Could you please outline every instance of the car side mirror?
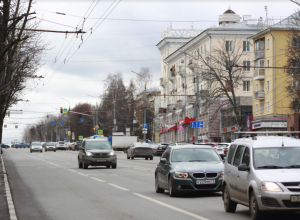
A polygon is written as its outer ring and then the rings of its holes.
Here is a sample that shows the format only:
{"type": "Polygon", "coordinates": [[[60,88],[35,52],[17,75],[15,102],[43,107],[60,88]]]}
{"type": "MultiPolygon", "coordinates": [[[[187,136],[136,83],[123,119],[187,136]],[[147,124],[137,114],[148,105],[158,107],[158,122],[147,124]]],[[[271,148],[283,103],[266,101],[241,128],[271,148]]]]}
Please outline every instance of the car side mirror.
{"type": "Polygon", "coordinates": [[[238,166],[238,170],[241,171],[250,171],[250,166],[249,168],[246,164],[242,164],[238,166]]]}
{"type": "Polygon", "coordinates": [[[164,164],[168,163],[167,162],[167,159],[165,158],[160,158],[160,162],[164,164]]]}

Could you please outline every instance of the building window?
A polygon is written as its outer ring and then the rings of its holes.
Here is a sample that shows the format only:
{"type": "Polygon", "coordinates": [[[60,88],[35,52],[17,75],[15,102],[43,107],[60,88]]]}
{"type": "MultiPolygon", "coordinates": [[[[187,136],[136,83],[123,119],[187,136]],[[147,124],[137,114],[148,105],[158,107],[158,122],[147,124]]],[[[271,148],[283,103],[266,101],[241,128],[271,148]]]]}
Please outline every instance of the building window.
{"type": "Polygon", "coordinates": [[[267,44],[266,48],[267,47],[266,49],[268,50],[269,48],[270,39],[268,37],[266,42],[267,44]]]}
{"type": "Polygon", "coordinates": [[[248,52],[250,51],[250,42],[248,41],[243,41],[243,51],[248,52]]]}
{"type": "Polygon", "coordinates": [[[269,101],[267,101],[267,112],[269,112],[269,109],[270,105],[269,107],[269,101]]]}
{"type": "Polygon", "coordinates": [[[243,61],[243,71],[248,72],[250,71],[250,61],[243,61]]]}
{"type": "Polygon", "coordinates": [[[266,90],[269,91],[269,79],[267,82],[266,90]]]}
{"type": "Polygon", "coordinates": [[[256,104],[255,107],[255,113],[258,114],[258,104],[256,104]]]}
{"type": "Polygon", "coordinates": [[[226,41],[226,51],[233,51],[233,41],[226,41]]]}
{"type": "Polygon", "coordinates": [[[260,103],[261,113],[264,113],[264,102],[262,102],[260,103]]]}
{"type": "Polygon", "coordinates": [[[267,68],[271,67],[270,66],[270,62],[269,61],[271,60],[267,59],[267,68]]]}
{"type": "Polygon", "coordinates": [[[249,92],[250,90],[250,81],[243,81],[243,91],[245,92],[249,92]]]}
{"type": "Polygon", "coordinates": [[[255,84],[255,91],[258,91],[258,84],[255,84]]]}

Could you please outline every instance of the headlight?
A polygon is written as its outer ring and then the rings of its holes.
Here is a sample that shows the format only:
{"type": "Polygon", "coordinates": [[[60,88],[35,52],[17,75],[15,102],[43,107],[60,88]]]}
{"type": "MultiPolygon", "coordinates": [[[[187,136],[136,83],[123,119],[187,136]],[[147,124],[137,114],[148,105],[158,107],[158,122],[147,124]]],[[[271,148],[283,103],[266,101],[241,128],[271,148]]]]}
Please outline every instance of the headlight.
{"type": "Polygon", "coordinates": [[[115,155],[115,152],[113,151],[112,150],[109,154],[110,156],[115,155]]]}
{"type": "Polygon", "coordinates": [[[189,178],[189,174],[188,173],[176,172],[174,173],[175,177],[180,178],[189,178]]]}
{"type": "Polygon", "coordinates": [[[92,156],[94,155],[90,152],[86,152],[86,156],[92,156]]]}
{"type": "Polygon", "coordinates": [[[221,175],[220,175],[223,179],[224,173],[225,172],[221,172],[221,175]]]}
{"type": "Polygon", "coordinates": [[[268,191],[278,192],[282,192],[282,190],[276,183],[270,182],[262,182],[262,189],[268,191]]]}

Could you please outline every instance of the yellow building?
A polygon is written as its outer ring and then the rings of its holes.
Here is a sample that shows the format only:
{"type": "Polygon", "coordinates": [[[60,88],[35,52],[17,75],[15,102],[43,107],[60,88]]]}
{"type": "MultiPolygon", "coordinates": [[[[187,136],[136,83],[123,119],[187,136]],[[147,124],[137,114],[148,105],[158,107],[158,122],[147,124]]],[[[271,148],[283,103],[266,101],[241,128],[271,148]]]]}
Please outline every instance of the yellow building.
{"type": "Polygon", "coordinates": [[[287,39],[290,28],[288,24],[290,17],[265,29],[250,37],[254,46],[254,50],[252,54],[252,64],[255,68],[251,68],[253,75],[253,114],[252,129],[261,131],[282,130],[286,130],[287,126],[287,115],[291,114],[290,106],[291,100],[287,91],[287,87],[290,82],[290,78],[283,68],[286,64],[287,60],[286,54],[287,43],[287,39]]]}

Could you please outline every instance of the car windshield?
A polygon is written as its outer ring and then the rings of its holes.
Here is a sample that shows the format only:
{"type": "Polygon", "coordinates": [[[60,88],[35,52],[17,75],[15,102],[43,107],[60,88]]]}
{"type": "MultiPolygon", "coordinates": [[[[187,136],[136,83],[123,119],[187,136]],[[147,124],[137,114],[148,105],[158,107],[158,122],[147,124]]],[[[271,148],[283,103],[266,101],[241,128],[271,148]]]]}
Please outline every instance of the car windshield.
{"type": "Polygon", "coordinates": [[[111,149],[111,147],[108,141],[87,141],[85,144],[85,148],[86,150],[101,149],[111,149]]]}
{"type": "Polygon", "coordinates": [[[32,142],[33,147],[34,146],[41,145],[41,142],[32,142]]]}
{"type": "Polygon", "coordinates": [[[254,149],[254,157],[253,164],[255,168],[260,169],[272,169],[293,168],[300,168],[300,147],[273,147],[271,148],[260,148],[254,149]]]}
{"type": "Polygon", "coordinates": [[[45,145],[50,146],[54,146],[56,144],[54,143],[48,143],[45,145]]]}
{"type": "Polygon", "coordinates": [[[173,150],[172,156],[171,159],[172,162],[201,162],[216,161],[220,161],[220,159],[217,153],[212,149],[207,148],[203,149],[198,149],[194,148],[192,149],[179,149],[173,150]]]}

